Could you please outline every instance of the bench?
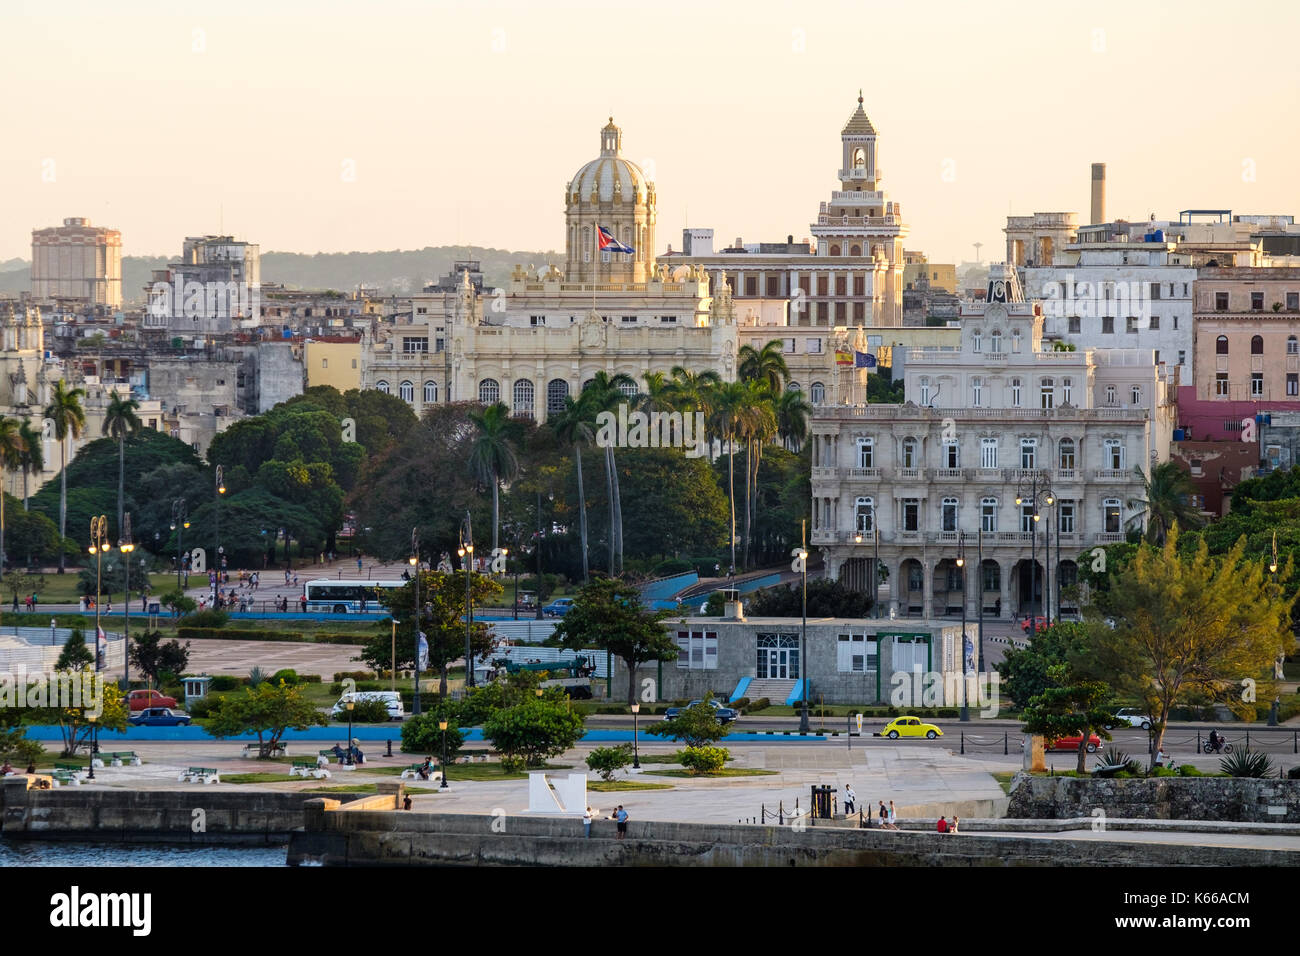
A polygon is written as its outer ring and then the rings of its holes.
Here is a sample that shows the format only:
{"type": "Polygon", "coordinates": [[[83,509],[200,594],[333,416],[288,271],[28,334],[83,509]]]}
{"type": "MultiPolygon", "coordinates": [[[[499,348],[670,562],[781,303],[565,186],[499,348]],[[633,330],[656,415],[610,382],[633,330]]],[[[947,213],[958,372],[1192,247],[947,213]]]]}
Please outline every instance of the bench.
{"type": "Polygon", "coordinates": [[[317,779],[328,778],[332,775],[329,770],[325,769],[315,760],[310,759],[302,760],[295,759],[288,775],[292,776],[313,777],[317,779]]]}
{"type": "MultiPolygon", "coordinates": [[[[250,742],[244,746],[242,756],[245,758],[261,756],[261,745],[255,742],[250,742]]],[[[284,756],[286,752],[286,745],[282,742],[277,742],[275,745],[269,748],[269,756],[284,756]]]]}
{"type": "Polygon", "coordinates": [[[133,752],[110,752],[108,755],[110,759],[110,765],[116,767],[124,766],[124,762],[134,766],[140,766],[142,762],[138,755],[133,752]]]}
{"type": "Polygon", "coordinates": [[[66,785],[79,786],[81,782],[81,778],[79,774],[65,770],[56,768],[51,775],[55,786],[66,785]]]}
{"type": "Polygon", "coordinates": [[[87,772],[86,768],[74,763],[56,762],[54,767],[56,775],[60,773],[74,777],[78,784],[85,776],[87,772]]]}
{"type": "MultiPolygon", "coordinates": [[[[400,779],[404,780],[411,779],[421,779],[420,774],[424,767],[423,763],[410,765],[403,769],[400,775],[400,779]]],[[[430,765],[428,780],[433,781],[441,780],[442,776],[440,768],[436,765],[430,765]]]]}
{"type": "Polygon", "coordinates": [[[454,762],[465,763],[467,764],[473,762],[483,763],[489,761],[489,751],[485,750],[467,750],[461,752],[454,762]]]}
{"type": "Polygon", "coordinates": [[[208,784],[220,782],[218,769],[213,768],[191,767],[177,777],[179,782],[191,782],[208,784]]]}

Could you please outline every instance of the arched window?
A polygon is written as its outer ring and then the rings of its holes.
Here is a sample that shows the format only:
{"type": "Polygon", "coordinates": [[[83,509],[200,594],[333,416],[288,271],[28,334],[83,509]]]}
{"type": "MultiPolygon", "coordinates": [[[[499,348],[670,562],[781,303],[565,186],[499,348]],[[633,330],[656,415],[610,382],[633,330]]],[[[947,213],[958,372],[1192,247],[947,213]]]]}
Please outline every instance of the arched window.
{"type": "Polygon", "coordinates": [[[423,400],[425,404],[433,404],[438,402],[438,387],[436,382],[430,381],[426,381],[423,386],[423,400]]]}
{"type": "Polygon", "coordinates": [[[1262,336],[1258,335],[1254,335],[1251,340],[1250,347],[1250,351],[1252,355],[1262,355],[1264,352],[1264,345],[1262,336]]]}
{"type": "Polygon", "coordinates": [[[972,333],[972,350],[977,353],[982,352],[982,342],[983,338],[981,329],[974,329],[972,333]]]}
{"type": "Polygon", "coordinates": [[[927,407],[931,401],[931,384],[928,377],[922,377],[919,382],[919,392],[920,404],[927,407]]]}
{"type": "Polygon", "coordinates": [[[402,381],[399,386],[399,397],[405,402],[410,403],[414,403],[414,386],[412,382],[408,381],[402,381]]]}
{"type": "Polygon", "coordinates": [[[1291,355],[1300,354],[1300,342],[1295,335],[1288,336],[1286,348],[1287,354],[1291,355]]]}
{"type": "Polygon", "coordinates": [[[480,381],[478,389],[478,398],[480,403],[486,405],[494,405],[500,401],[500,388],[499,383],[494,379],[488,378],[480,381]]]}
{"type": "Polygon", "coordinates": [[[954,497],[947,497],[942,500],[941,509],[941,530],[949,532],[957,531],[958,527],[958,499],[954,497]]]}
{"type": "Polygon", "coordinates": [[[995,497],[985,497],[981,499],[981,530],[986,533],[997,532],[997,521],[998,499],[995,497]]]}
{"type": "Polygon", "coordinates": [[[790,381],[787,386],[787,391],[797,392],[801,390],[801,387],[798,382],[790,381]]]}
{"type": "Polygon", "coordinates": [[[856,516],[856,530],[861,533],[874,533],[874,500],[870,497],[857,497],[855,510],[856,516]]]}
{"type": "Polygon", "coordinates": [[[1227,355],[1229,352],[1228,340],[1226,336],[1221,335],[1216,338],[1216,354],[1227,355]]]}
{"type": "Polygon", "coordinates": [[[841,246],[837,244],[834,244],[830,246],[829,254],[832,256],[841,256],[841,246]]]}
{"type": "Polygon", "coordinates": [[[563,412],[565,400],[569,395],[569,385],[567,381],[562,379],[554,379],[547,384],[547,415],[563,412]]]}
{"type": "Polygon", "coordinates": [[[1052,409],[1054,406],[1054,398],[1055,394],[1054,387],[1055,383],[1053,378],[1043,378],[1040,382],[1040,407],[1043,409],[1052,409]]]}
{"type": "Polygon", "coordinates": [[[902,463],[901,467],[909,469],[918,467],[918,444],[915,438],[909,437],[904,439],[902,446],[902,463]]]}
{"type": "Polygon", "coordinates": [[[1062,379],[1062,404],[1070,404],[1072,400],[1072,379],[1068,377],[1062,379]]]}
{"type": "Polygon", "coordinates": [[[1119,533],[1121,529],[1121,504],[1118,498],[1108,498],[1103,503],[1103,528],[1106,533],[1119,533]]]}
{"type": "Polygon", "coordinates": [[[1131,388],[1131,404],[1135,407],[1140,407],[1142,399],[1142,390],[1140,385],[1133,385],[1131,388]]]}
{"type": "Polygon", "coordinates": [[[380,392],[386,394],[390,394],[390,387],[388,381],[381,380],[375,383],[375,389],[380,392]]]}
{"type": "Polygon", "coordinates": [[[584,391],[593,383],[594,379],[592,378],[588,378],[583,382],[582,387],[582,391],[584,391]]]}
{"type": "Polygon", "coordinates": [[[819,382],[813,382],[810,389],[810,398],[811,404],[816,405],[824,403],[825,397],[825,388],[823,383],[819,382]]]}
{"type": "Polygon", "coordinates": [[[856,257],[861,257],[861,246],[855,243],[850,249],[850,255],[856,257]]]}
{"type": "Polygon", "coordinates": [[[1027,470],[1033,470],[1037,468],[1036,450],[1037,450],[1037,438],[1023,438],[1020,440],[1021,458],[1020,468],[1027,470]]]}
{"type": "Polygon", "coordinates": [[[534,404],[535,388],[533,382],[528,379],[518,379],[513,385],[513,398],[514,412],[516,416],[530,418],[534,417],[534,404]]]}
{"type": "Polygon", "coordinates": [[[1071,470],[1075,468],[1075,452],[1076,448],[1074,440],[1070,438],[1063,438],[1059,444],[1059,461],[1058,468],[1065,470],[1071,470]]]}
{"type": "Polygon", "coordinates": [[[855,169],[865,169],[865,151],[860,146],[854,150],[853,159],[853,164],[855,169]]]}
{"type": "Polygon", "coordinates": [[[1106,386],[1105,397],[1105,405],[1114,405],[1116,402],[1116,390],[1115,385],[1111,384],[1106,386]]]}
{"type": "Polygon", "coordinates": [[[1018,354],[1021,350],[1021,331],[1018,329],[1014,329],[1012,335],[1012,351],[1018,354]]]}
{"type": "Polygon", "coordinates": [[[862,468],[874,468],[874,438],[870,437],[857,438],[858,463],[857,467],[862,468]]]}

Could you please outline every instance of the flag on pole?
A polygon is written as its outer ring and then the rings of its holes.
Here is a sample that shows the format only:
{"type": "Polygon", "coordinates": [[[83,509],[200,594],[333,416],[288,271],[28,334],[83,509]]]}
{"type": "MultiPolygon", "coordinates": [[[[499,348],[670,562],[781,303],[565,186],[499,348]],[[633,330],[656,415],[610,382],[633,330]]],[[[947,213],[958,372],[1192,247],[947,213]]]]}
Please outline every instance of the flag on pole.
{"type": "Polygon", "coordinates": [[[875,357],[869,353],[854,351],[854,368],[864,368],[873,369],[877,367],[877,361],[875,357]]]}
{"type": "Polygon", "coordinates": [[[418,647],[418,662],[417,666],[420,671],[427,671],[429,668],[429,653],[427,637],[423,631],[419,632],[418,647]]]}
{"type": "Polygon", "coordinates": [[[854,366],[854,353],[845,349],[837,349],[835,353],[836,361],[837,366],[854,366]]]}
{"type": "Polygon", "coordinates": [[[618,241],[606,226],[598,226],[598,245],[599,251],[606,252],[626,253],[630,254],[634,253],[634,249],[627,245],[618,241]]]}

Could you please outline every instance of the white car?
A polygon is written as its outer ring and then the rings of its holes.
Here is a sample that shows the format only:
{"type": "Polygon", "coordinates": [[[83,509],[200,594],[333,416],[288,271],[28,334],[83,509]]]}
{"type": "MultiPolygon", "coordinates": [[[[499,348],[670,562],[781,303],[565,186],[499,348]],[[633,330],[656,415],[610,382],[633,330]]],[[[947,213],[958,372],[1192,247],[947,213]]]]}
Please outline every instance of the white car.
{"type": "Polygon", "coordinates": [[[1122,708],[1116,712],[1114,726],[1126,725],[1130,727],[1137,727],[1143,730],[1149,730],[1152,724],[1152,719],[1149,715],[1143,714],[1139,708],[1122,708]]]}
{"type": "Polygon", "coordinates": [[[388,711],[390,720],[402,720],[405,715],[400,693],[391,691],[363,691],[352,694],[344,694],[332,708],[331,715],[336,718],[346,718],[347,713],[346,704],[350,701],[357,703],[376,700],[384,703],[388,711]]]}

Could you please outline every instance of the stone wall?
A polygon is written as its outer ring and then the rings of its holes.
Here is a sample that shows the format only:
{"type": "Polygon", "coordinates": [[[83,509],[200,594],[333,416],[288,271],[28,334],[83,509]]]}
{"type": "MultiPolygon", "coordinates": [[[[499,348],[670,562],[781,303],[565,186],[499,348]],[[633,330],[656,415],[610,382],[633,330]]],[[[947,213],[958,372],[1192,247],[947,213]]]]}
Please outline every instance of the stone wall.
{"type": "Polygon", "coordinates": [[[1300,780],[1271,778],[1177,777],[1110,779],[1062,777],[1034,777],[1019,773],[1011,786],[1008,817],[1046,819],[1089,817],[1098,807],[1109,817],[1125,819],[1203,820],[1282,823],[1300,823],[1300,780]]]}

